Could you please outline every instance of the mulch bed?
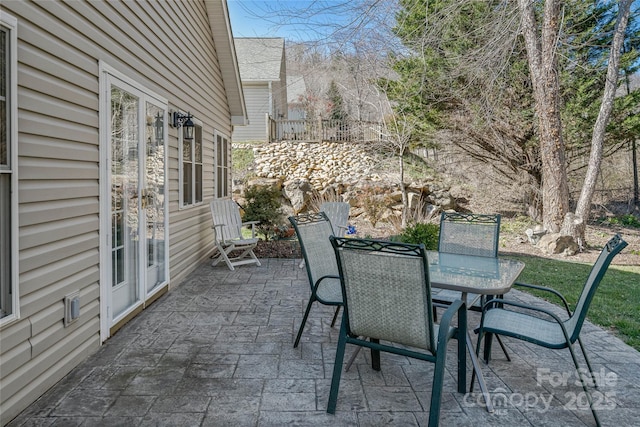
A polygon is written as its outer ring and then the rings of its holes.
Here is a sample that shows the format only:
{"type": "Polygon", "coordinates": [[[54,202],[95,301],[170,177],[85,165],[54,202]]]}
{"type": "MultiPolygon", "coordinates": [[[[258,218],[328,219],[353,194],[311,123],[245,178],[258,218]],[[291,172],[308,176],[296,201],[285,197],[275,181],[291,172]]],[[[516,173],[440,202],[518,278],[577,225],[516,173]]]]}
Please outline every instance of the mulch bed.
{"type": "Polygon", "coordinates": [[[272,240],[268,241],[260,240],[254,250],[254,252],[258,258],[288,258],[301,259],[302,257],[300,246],[297,240],[272,240]]]}

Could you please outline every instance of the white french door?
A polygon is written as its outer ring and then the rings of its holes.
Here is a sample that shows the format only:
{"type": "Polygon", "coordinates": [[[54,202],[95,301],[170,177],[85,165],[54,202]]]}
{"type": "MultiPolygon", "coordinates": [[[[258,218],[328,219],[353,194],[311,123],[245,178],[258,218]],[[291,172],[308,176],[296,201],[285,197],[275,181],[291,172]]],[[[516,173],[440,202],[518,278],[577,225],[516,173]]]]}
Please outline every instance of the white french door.
{"type": "Polygon", "coordinates": [[[102,110],[109,113],[102,121],[104,131],[102,148],[101,231],[104,236],[101,259],[102,264],[101,283],[101,336],[103,340],[108,338],[112,327],[142,305],[168,282],[168,234],[166,170],[166,102],[156,98],[133,84],[105,71],[103,87],[105,99],[102,110]]]}

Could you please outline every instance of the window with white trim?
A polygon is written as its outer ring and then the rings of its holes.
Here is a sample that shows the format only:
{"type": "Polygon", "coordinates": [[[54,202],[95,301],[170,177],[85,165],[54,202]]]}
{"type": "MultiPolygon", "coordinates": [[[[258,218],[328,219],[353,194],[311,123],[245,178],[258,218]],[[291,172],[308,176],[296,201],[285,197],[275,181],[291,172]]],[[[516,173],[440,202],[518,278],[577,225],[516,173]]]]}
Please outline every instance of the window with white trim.
{"type": "Polygon", "coordinates": [[[17,89],[17,19],[5,13],[0,13],[0,320],[14,318],[18,315],[17,292],[17,193],[17,131],[16,127],[17,119],[16,93],[17,89]]]}
{"type": "Polygon", "coordinates": [[[203,166],[202,143],[202,125],[195,124],[193,139],[189,140],[184,138],[184,128],[179,128],[180,162],[180,185],[181,193],[180,204],[184,207],[199,204],[203,201],[203,166]]]}
{"type": "Polygon", "coordinates": [[[214,134],[215,148],[215,176],[216,182],[215,186],[216,190],[216,197],[221,198],[230,196],[230,171],[231,173],[229,162],[231,151],[230,141],[228,137],[216,131],[214,134]]]}

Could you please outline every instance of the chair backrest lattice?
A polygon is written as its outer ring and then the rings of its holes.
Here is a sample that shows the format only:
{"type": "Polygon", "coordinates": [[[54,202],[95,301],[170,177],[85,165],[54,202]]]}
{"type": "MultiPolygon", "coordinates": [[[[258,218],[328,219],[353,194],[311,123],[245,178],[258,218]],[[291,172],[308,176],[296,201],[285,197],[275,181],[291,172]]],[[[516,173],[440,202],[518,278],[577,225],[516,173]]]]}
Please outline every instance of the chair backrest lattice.
{"type": "Polygon", "coordinates": [[[627,246],[627,242],[624,241],[620,235],[617,234],[611,238],[603,248],[600,253],[590,272],[571,317],[565,324],[572,343],[578,338],[588,310],[594,295],[613,258],[623,249],[627,246]]]}
{"type": "Polygon", "coordinates": [[[332,226],[333,234],[337,237],[343,237],[346,231],[345,227],[347,227],[349,218],[350,206],[348,202],[323,202],[320,207],[320,211],[325,212],[332,226]]]}
{"type": "Polygon", "coordinates": [[[218,239],[222,241],[228,241],[242,238],[242,220],[240,216],[240,209],[238,204],[232,199],[215,199],[210,204],[210,209],[214,226],[222,224],[222,227],[218,227],[215,232],[218,233],[218,239]]]}
{"type": "Polygon", "coordinates": [[[427,350],[435,354],[435,342],[431,298],[431,292],[426,254],[423,245],[413,245],[360,239],[338,238],[330,238],[335,250],[340,273],[347,326],[349,335],[375,338],[427,350]]]}
{"type": "Polygon", "coordinates": [[[324,212],[317,213],[307,213],[289,217],[290,221],[294,227],[299,241],[309,277],[310,285],[313,286],[321,277],[338,274],[338,268],[334,252],[329,239],[333,232],[330,221],[324,212]]]}
{"type": "Polygon", "coordinates": [[[441,252],[490,257],[497,257],[498,251],[500,220],[500,214],[469,214],[453,212],[445,212],[441,214],[440,225],[440,231],[438,247],[438,251],[441,252]]]}

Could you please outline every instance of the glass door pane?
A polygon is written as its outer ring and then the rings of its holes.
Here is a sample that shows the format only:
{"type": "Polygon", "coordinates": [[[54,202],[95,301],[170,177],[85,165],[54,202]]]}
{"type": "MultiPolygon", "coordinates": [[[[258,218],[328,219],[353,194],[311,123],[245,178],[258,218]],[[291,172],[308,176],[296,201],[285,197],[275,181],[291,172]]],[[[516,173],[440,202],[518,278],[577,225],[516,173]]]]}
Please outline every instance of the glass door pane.
{"type": "Polygon", "coordinates": [[[147,122],[145,138],[146,146],[145,171],[142,195],[142,205],[144,210],[146,229],[146,265],[147,269],[146,286],[146,293],[151,291],[166,281],[165,272],[166,261],[165,256],[166,252],[165,223],[165,177],[164,122],[165,112],[162,108],[147,102],[146,107],[146,116],[147,122]]]}
{"type": "Polygon", "coordinates": [[[111,93],[111,218],[112,244],[111,250],[112,270],[112,298],[113,310],[112,319],[116,318],[140,300],[138,285],[139,270],[138,266],[139,240],[139,224],[140,200],[139,193],[139,155],[138,151],[139,131],[139,98],[117,87],[112,86],[111,93]]]}

